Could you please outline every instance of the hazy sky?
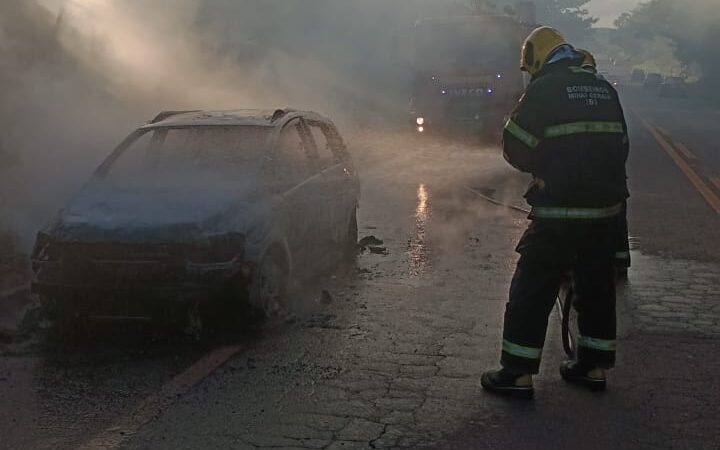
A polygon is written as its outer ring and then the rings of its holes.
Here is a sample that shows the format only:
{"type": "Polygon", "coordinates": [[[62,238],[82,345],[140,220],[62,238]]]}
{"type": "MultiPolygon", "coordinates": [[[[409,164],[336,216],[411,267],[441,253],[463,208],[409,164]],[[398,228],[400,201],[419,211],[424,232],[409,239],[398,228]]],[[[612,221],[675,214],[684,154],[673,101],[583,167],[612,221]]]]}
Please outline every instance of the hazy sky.
{"type": "Polygon", "coordinates": [[[593,0],[588,4],[588,8],[592,15],[600,19],[596,26],[606,27],[613,25],[613,21],[623,12],[629,11],[641,1],[639,0],[593,0]]]}
{"type": "MultiPolygon", "coordinates": [[[[600,19],[597,25],[605,27],[612,26],[614,20],[623,12],[630,10],[642,0],[592,0],[587,6],[592,15],[600,19]]],[[[77,5],[99,3],[107,0],[69,0],[69,2],[77,5]]],[[[39,0],[43,3],[55,9],[64,0],[39,0]]]]}

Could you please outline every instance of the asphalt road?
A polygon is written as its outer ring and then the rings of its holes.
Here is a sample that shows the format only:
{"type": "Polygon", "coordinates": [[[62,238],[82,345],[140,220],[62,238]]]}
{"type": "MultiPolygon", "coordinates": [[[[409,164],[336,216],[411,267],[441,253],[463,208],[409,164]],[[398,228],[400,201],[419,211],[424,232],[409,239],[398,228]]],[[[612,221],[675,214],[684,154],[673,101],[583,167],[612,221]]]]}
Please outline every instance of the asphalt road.
{"type": "Polygon", "coordinates": [[[356,266],[298,288],[293,297],[293,319],[246,331],[242,336],[201,342],[154,336],[146,330],[95,330],[83,346],[67,348],[27,339],[2,344],[0,359],[0,448],[247,449],[266,448],[445,448],[588,449],[627,448],[718,449],[720,434],[716,412],[720,398],[720,340],[719,215],[688,174],[657,139],[679,152],[697,178],[711,188],[719,157],[712,147],[713,121],[685,135],[691,125],[698,127],[694,111],[708,108],[681,100],[683,107],[633,90],[624,92],[633,142],[630,170],[632,191],[630,217],[634,263],[628,284],[621,286],[620,350],[607,393],[590,393],[565,385],[556,374],[562,355],[556,318],[551,319],[541,375],[536,378],[536,400],[529,402],[510,401],[485,394],[478,385],[480,371],[497,365],[503,308],[516,257],[513,248],[527,221],[522,214],[486,202],[464,189],[465,185],[509,203],[520,204],[526,178],[507,167],[496,148],[442,143],[384,131],[351,136],[351,148],[360,168],[364,192],[359,216],[361,237],[373,235],[383,240],[388,254],[358,254],[356,266]],[[676,148],[679,142],[691,149],[694,159],[676,148]]]}
{"type": "Polygon", "coordinates": [[[625,100],[626,114],[630,126],[632,147],[629,162],[630,187],[632,196],[630,200],[630,233],[638,238],[644,251],[669,257],[709,261],[716,261],[720,252],[720,228],[718,222],[720,203],[717,199],[720,194],[720,154],[715,136],[720,117],[720,110],[691,99],[671,98],[663,99],[642,88],[628,88],[621,92],[625,100]],[[694,181],[706,186],[716,198],[713,203],[700,194],[698,188],[677,163],[691,169],[697,176],[694,181]],[[647,127],[656,128],[656,135],[669,144],[679,161],[675,162],[661,146],[647,127]]]}

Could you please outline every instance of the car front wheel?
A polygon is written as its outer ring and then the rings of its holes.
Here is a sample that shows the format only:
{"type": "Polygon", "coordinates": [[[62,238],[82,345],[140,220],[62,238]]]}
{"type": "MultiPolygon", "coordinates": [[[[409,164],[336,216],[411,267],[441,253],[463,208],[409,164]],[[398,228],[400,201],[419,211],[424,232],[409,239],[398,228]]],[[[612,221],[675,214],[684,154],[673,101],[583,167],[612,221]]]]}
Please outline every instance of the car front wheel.
{"type": "Polygon", "coordinates": [[[263,258],[262,262],[255,268],[252,279],[250,289],[250,303],[252,308],[263,318],[269,318],[277,316],[285,310],[286,306],[286,299],[289,283],[288,271],[286,265],[282,263],[278,257],[271,254],[263,258]]]}

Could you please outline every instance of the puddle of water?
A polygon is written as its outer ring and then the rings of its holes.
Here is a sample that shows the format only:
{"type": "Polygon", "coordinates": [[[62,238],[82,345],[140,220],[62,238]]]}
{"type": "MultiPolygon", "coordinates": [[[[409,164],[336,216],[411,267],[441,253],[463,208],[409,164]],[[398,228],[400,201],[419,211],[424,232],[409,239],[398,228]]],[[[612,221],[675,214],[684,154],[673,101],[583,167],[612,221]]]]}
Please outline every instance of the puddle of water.
{"type": "Polygon", "coordinates": [[[426,241],[427,237],[427,226],[431,213],[429,203],[429,194],[425,184],[419,184],[417,191],[417,205],[415,211],[415,228],[413,237],[410,241],[408,251],[410,275],[416,277],[420,277],[425,271],[428,261],[428,250],[426,241]]]}

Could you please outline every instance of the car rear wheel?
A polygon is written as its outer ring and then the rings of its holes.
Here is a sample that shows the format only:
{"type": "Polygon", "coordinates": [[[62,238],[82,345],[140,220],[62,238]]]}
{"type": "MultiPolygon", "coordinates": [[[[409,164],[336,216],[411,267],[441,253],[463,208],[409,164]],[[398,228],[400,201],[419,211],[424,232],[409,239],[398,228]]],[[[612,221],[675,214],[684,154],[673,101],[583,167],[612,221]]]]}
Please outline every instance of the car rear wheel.
{"type": "Polygon", "coordinates": [[[355,207],[352,212],[351,217],[348,228],[347,236],[345,244],[345,257],[351,258],[355,256],[357,252],[358,241],[359,233],[358,229],[357,212],[357,207],[355,207]]]}
{"type": "Polygon", "coordinates": [[[283,263],[280,257],[271,253],[265,256],[262,261],[255,269],[253,275],[250,288],[250,304],[256,313],[263,318],[271,318],[279,315],[287,308],[286,300],[289,283],[289,279],[287,265],[283,263]]]}

